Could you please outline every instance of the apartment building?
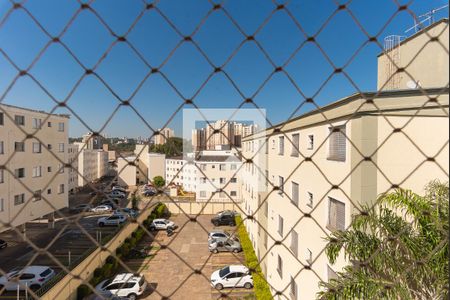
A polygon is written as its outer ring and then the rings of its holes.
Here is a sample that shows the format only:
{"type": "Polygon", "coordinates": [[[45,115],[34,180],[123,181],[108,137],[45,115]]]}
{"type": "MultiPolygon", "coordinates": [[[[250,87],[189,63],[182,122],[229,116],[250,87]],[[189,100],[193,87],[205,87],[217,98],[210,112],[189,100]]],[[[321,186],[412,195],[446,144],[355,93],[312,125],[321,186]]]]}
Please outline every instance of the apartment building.
{"type": "Polygon", "coordinates": [[[76,147],[78,151],[78,160],[77,164],[78,182],[78,186],[81,187],[87,184],[108,174],[109,167],[108,152],[104,151],[100,148],[101,149],[92,149],[87,147],[90,147],[90,143],[85,144],[81,142],[79,143],[74,143],[74,148],[76,147]]]}
{"type": "Polygon", "coordinates": [[[134,186],[147,183],[156,176],[161,176],[165,179],[165,155],[157,153],[149,153],[149,145],[136,145],[134,155],[126,157],[119,157],[117,160],[117,168],[119,185],[134,186]]]}
{"type": "Polygon", "coordinates": [[[154,136],[154,144],[157,145],[162,145],[166,143],[168,139],[174,137],[174,130],[170,128],[165,128],[163,129],[158,129],[158,130],[160,134],[154,136]]]}
{"type": "Polygon", "coordinates": [[[79,177],[78,170],[78,159],[79,145],[75,144],[69,144],[68,147],[68,163],[73,167],[68,169],[68,188],[69,192],[73,192],[79,187],[78,182],[78,175],[79,177]]]}
{"type": "Polygon", "coordinates": [[[43,112],[4,104],[0,104],[0,167],[0,218],[0,232],[8,229],[7,225],[17,227],[32,220],[49,215],[55,211],[68,206],[68,173],[63,166],[67,159],[68,131],[69,116],[50,114],[43,112]],[[27,138],[28,134],[32,138],[27,138]]]}
{"type": "MultiPolygon", "coordinates": [[[[448,118],[449,108],[448,70],[432,67],[448,61],[448,57],[442,61],[435,47],[425,47],[420,54],[425,58],[415,62],[415,79],[427,87],[423,89],[406,89],[402,86],[398,89],[373,93],[355,94],[254,135],[243,139],[244,158],[251,157],[259,149],[267,153],[267,164],[265,169],[246,167],[243,173],[241,187],[244,202],[242,206],[247,215],[254,215],[254,220],[246,220],[246,226],[265,275],[274,292],[279,291],[283,294],[278,299],[314,299],[319,289],[319,281],[332,279],[348,263],[341,254],[334,266],[330,264],[323,250],[326,245],[324,238],[335,230],[345,230],[350,224],[352,215],[360,213],[362,204],[371,205],[381,195],[399,186],[423,194],[425,185],[432,180],[448,181],[449,165],[449,150],[448,143],[449,127],[448,118]],[[256,178],[264,178],[255,183],[252,179],[256,178]],[[261,188],[263,183],[268,189],[261,188]]],[[[399,44],[402,55],[409,56],[423,47],[425,31],[432,35],[442,31],[442,41],[448,49],[448,20],[443,20],[399,44]]],[[[379,75],[380,80],[388,79],[379,75]]]]}
{"type": "Polygon", "coordinates": [[[180,157],[166,159],[166,181],[168,184],[173,183],[182,187],[186,192],[196,192],[196,200],[200,202],[227,202],[231,201],[240,202],[241,198],[240,186],[238,178],[239,171],[242,164],[235,151],[229,150],[206,150],[197,153],[194,157],[193,153],[184,158],[180,157]]]}

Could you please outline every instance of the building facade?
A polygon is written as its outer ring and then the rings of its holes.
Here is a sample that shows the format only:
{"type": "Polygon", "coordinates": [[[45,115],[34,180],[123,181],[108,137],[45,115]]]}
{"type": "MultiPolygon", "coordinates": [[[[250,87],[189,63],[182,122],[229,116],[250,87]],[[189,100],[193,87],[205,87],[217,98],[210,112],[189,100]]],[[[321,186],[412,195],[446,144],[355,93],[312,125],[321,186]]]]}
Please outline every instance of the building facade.
{"type": "MultiPolygon", "coordinates": [[[[428,82],[426,89],[401,89],[372,93],[356,94],[271,128],[262,134],[258,133],[243,139],[243,154],[245,158],[252,157],[259,148],[267,153],[267,166],[263,169],[248,167],[244,168],[241,184],[244,214],[255,216],[253,220],[247,220],[245,224],[267,280],[274,291],[282,291],[281,299],[316,299],[320,280],[329,281],[348,264],[341,253],[335,264],[331,264],[323,251],[327,244],[324,238],[335,230],[345,230],[350,226],[353,215],[361,213],[363,205],[373,205],[378,197],[399,187],[423,194],[425,185],[435,179],[448,183],[449,163],[449,149],[448,142],[449,128],[448,117],[449,109],[448,69],[423,67],[415,72],[415,79],[423,83],[428,82]],[[432,78],[440,78],[433,83],[432,78]],[[262,178],[255,183],[254,178],[262,178]]],[[[421,32],[400,45],[402,53],[419,51],[415,38],[421,40],[425,32],[421,32]]],[[[431,66],[436,65],[435,59],[442,63],[433,46],[420,53],[429,59],[431,66]]],[[[431,27],[436,28],[449,21],[444,21],[431,27]]]]}
{"type": "Polygon", "coordinates": [[[78,187],[82,187],[89,183],[102,177],[108,175],[109,167],[108,152],[101,149],[91,149],[85,148],[90,145],[86,144],[82,143],[74,143],[73,147],[77,147],[78,151],[78,167],[77,171],[78,175],[78,187]]]}
{"type": "Polygon", "coordinates": [[[162,145],[166,143],[168,139],[174,137],[174,130],[170,128],[165,128],[163,129],[158,129],[158,130],[160,134],[154,136],[154,144],[157,145],[162,145]]]}
{"type": "Polygon", "coordinates": [[[68,173],[64,166],[67,161],[68,135],[68,125],[69,117],[64,115],[57,115],[8,105],[0,104],[0,165],[4,167],[0,171],[0,231],[8,230],[7,224],[16,227],[38,218],[50,215],[55,211],[68,206],[68,173]],[[26,137],[31,134],[33,138],[26,137]]]}

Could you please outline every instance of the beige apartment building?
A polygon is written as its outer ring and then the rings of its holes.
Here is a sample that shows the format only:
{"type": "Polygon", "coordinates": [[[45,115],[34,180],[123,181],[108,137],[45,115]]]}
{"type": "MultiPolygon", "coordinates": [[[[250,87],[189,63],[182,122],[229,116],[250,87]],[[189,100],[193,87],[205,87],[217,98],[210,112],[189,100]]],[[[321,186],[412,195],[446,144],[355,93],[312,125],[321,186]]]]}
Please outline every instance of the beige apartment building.
{"type": "Polygon", "coordinates": [[[75,144],[69,144],[68,147],[68,163],[73,167],[68,169],[68,188],[69,192],[74,192],[79,187],[78,182],[78,156],[79,146],[75,144]]]}
{"type": "Polygon", "coordinates": [[[68,125],[69,117],[65,115],[48,114],[44,112],[2,104],[0,104],[0,166],[5,167],[0,169],[0,232],[7,230],[11,226],[17,227],[35,219],[50,215],[55,211],[68,206],[68,173],[63,166],[67,159],[68,135],[68,125]],[[27,134],[34,137],[27,139],[27,134]]]}
{"type": "Polygon", "coordinates": [[[166,143],[168,139],[174,137],[174,130],[170,128],[166,128],[162,129],[158,129],[158,131],[161,133],[158,135],[154,136],[154,144],[157,145],[162,145],[166,143]]]}
{"type": "MultiPolygon", "coordinates": [[[[415,79],[426,89],[403,88],[353,95],[244,139],[243,151],[246,158],[251,157],[261,147],[267,154],[267,166],[262,169],[246,166],[242,174],[243,209],[247,215],[254,215],[255,220],[246,220],[246,226],[265,275],[274,293],[279,290],[282,294],[278,299],[315,299],[321,280],[328,281],[348,263],[341,254],[336,264],[330,264],[323,250],[326,245],[324,238],[335,230],[345,230],[350,224],[352,215],[360,213],[361,204],[371,205],[381,195],[399,187],[423,194],[425,185],[432,180],[448,181],[449,165],[449,148],[448,143],[449,129],[448,52],[443,60],[434,46],[422,50],[423,59],[414,64],[415,79]],[[446,70],[437,66],[446,64],[446,70]],[[251,178],[263,178],[256,182],[251,178]]],[[[418,52],[423,45],[426,32],[430,34],[444,30],[443,39],[448,50],[448,21],[444,20],[406,40],[400,46],[402,55],[406,57],[418,52]]]]}
{"type": "Polygon", "coordinates": [[[88,148],[91,144],[89,143],[85,144],[81,142],[79,143],[74,143],[74,148],[77,147],[78,153],[77,171],[78,175],[78,186],[81,187],[98,179],[102,177],[107,175],[109,170],[109,165],[108,152],[101,149],[94,149],[88,148]]]}
{"type": "Polygon", "coordinates": [[[118,185],[129,186],[134,186],[147,183],[156,176],[161,176],[165,179],[165,155],[157,153],[149,153],[149,145],[136,145],[134,155],[126,157],[120,157],[117,159],[118,185]]]}

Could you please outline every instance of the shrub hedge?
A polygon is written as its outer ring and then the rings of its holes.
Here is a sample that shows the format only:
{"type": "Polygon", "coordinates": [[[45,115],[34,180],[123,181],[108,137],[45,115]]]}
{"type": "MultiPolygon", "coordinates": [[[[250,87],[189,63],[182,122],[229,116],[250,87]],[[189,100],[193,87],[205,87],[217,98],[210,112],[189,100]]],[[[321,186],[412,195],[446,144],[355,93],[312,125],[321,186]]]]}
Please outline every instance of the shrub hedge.
{"type": "MultiPolygon", "coordinates": [[[[90,280],[90,284],[94,287],[102,281],[111,276],[117,271],[119,267],[119,263],[117,259],[113,256],[109,256],[106,260],[105,264],[100,268],[94,270],[93,278],[90,280]]],[[[126,238],[124,242],[121,246],[116,249],[116,255],[119,259],[122,258],[127,258],[131,249],[135,247],[141,240],[146,232],[139,226],[131,235],[130,237],[126,238]]],[[[165,204],[159,203],[153,210],[147,219],[142,223],[147,229],[155,218],[160,218],[168,215],[168,210],[165,204]]],[[[83,284],[78,287],[77,292],[77,299],[80,300],[89,295],[91,292],[90,288],[86,285],[83,284]]]]}
{"type": "Polygon", "coordinates": [[[236,223],[238,227],[238,231],[241,244],[242,248],[244,252],[247,266],[255,272],[252,273],[254,284],[254,290],[256,299],[261,300],[268,300],[273,299],[271,292],[260,266],[251,241],[249,237],[246,229],[244,225],[240,216],[236,216],[236,223]]]}

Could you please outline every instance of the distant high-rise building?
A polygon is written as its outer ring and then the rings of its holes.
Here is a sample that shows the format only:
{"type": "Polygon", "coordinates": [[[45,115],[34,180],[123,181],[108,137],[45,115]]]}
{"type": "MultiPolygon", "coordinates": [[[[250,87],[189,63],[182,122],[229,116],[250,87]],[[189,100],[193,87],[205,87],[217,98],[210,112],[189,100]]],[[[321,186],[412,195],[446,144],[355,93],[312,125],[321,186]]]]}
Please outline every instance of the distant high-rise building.
{"type": "Polygon", "coordinates": [[[162,145],[166,143],[168,139],[174,137],[174,130],[170,128],[165,128],[163,129],[158,129],[159,133],[161,133],[155,136],[154,137],[154,144],[157,145],[162,145]]]}
{"type": "Polygon", "coordinates": [[[89,150],[97,150],[102,149],[103,145],[103,137],[98,135],[95,135],[91,132],[87,133],[89,134],[83,135],[82,139],[82,143],[85,144],[84,148],[82,149],[89,150]]]}
{"type": "Polygon", "coordinates": [[[199,129],[194,129],[192,132],[192,141],[193,151],[200,151],[205,150],[206,146],[205,141],[206,143],[206,135],[204,127],[199,129]]]}

